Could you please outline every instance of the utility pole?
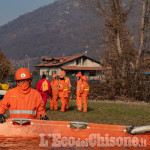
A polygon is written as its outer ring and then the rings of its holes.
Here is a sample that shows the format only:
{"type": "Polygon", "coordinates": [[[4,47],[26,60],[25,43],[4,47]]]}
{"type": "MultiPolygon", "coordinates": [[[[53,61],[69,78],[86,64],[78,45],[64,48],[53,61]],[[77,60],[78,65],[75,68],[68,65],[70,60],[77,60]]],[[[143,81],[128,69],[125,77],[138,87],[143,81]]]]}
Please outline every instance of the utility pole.
{"type": "Polygon", "coordinates": [[[29,68],[29,58],[27,54],[26,55],[26,56],[28,60],[28,70],[29,68]]]}

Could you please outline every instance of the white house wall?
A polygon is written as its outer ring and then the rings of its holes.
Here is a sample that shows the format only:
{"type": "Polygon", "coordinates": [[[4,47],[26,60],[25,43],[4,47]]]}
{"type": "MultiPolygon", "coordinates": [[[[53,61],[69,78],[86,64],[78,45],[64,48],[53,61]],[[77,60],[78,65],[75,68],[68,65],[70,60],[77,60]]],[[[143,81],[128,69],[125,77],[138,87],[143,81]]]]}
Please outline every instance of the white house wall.
{"type": "MultiPolygon", "coordinates": [[[[61,66],[72,66],[87,67],[98,67],[102,66],[98,63],[94,61],[93,61],[90,59],[82,57],[82,58],[78,58],[82,61],[80,61],[81,63],[77,65],[76,64],[76,59],[66,63],[61,66]],[[84,63],[83,65],[83,60],[84,58],[84,63]]],[[[55,70],[56,72],[57,73],[55,74],[60,75],[61,69],[60,67],[41,67],[40,70],[40,75],[44,74],[43,73],[44,71],[44,73],[48,72],[50,74],[48,75],[52,75],[54,72],[55,70]]],[[[98,78],[102,76],[102,71],[96,71],[96,72],[95,76],[91,76],[89,75],[91,71],[86,71],[85,69],[84,74],[85,75],[90,79],[100,79],[98,78]]]]}
{"type": "Polygon", "coordinates": [[[94,67],[100,67],[100,64],[90,60],[91,59],[86,59],[85,61],[85,65],[83,66],[94,67]]]}
{"type": "Polygon", "coordinates": [[[48,69],[49,68],[42,68],[41,66],[40,71],[40,75],[44,74],[42,73],[44,72],[45,74],[48,69]]]}
{"type": "Polygon", "coordinates": [[[60,74],[61,69],[59,68],[61,67],[47,67],[45,68],[40,68],[40,75],[42,75],[44,71],[45,75],[47,71],[48,73],[49,71],[49,75],[52,75],[52,72],[55,71],[56,71],[56,74],[60,74]]]}
{"type": "Polygon", "coordinates": [[[74,60],[69,62],[68,62],[62,65],[63,66],[76,66],[76,61],[74,60]]]}
{"type": "Polygon", "coordinates": [[[78,66],[91,67],[100,67],[100,64],[91,60],[86,58],[85,63],[84,61],[84,66],[82,62],[83,62],[83,58],[79,58],[81,59],[81,63],[77,65],[76,64],[76,60],[71,61],[64,64],[63,66],[78,66]]]}

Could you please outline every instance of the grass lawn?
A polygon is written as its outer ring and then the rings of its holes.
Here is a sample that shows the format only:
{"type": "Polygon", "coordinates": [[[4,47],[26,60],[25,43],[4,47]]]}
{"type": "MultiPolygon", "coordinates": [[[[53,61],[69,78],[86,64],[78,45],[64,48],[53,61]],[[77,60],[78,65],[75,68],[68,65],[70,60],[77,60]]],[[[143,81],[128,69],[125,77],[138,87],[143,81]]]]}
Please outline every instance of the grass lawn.
{"type": "Polygon", "coordinates": [[[65,112],[60,112],[60,101],[58,111],[50,111],[49,106],[49,102],[47,102],[46,108],[46,112],[50,120],[65,121],[80,121],[92,123],[106,124],[123,125],[132,125],[136,126],[145,125],[150,125],[150,105],[149,103],[145,104],[131,103],[127,103],[107,102],[88,102],[88,112],[86,113],[77,111],[76,102],[74,101],[70,101],[70,110],[69,110],[65,112]]]}

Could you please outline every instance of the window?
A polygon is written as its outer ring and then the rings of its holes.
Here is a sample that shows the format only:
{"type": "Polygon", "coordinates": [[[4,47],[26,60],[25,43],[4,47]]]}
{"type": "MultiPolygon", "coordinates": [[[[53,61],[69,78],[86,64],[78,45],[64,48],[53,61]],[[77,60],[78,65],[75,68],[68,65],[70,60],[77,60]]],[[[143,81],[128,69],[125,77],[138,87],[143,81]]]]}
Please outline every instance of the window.
{"type": "Polygon", "coordinates": [[[48,76],[49,75],[49,71],[46,71],[46,75],[48,76]]]}
{"type": "Polygon", "coordinates": [[[82,61],[83,64],[81,65],[85,65],[86,58],[83,58],[83,63],[82,61]]]}
{"type": "Polygon", "coordinates": [[[85,70],[84,72],[82,69],[81,74],[84,75],[85,70]]]}
{"type": "Polygon", "coordinates": [[[81,59],[76,59],[76,65],[81,65],[81,59]]]}
{"type": "Polygon", "coordinates": [[[90,71],[89,76],[96,76],[96,71],[90,71]]]}
{"type": "Polygon", "coordinates": [[[52,75],[55,74],[57,74],[57,72],[58,71],[54,70],[52,71],[52,75]]]}
{"type": "Polygon", "coordinates": [[[78,65],[78,59],[76,59],[76,65],[78,65]]]}
{"type": "Polygon", "coordinates": [[[43,63],[46,64],[49,62],[46,60],[44,60],[43,63]]]}
{"type": "Polygon", "coordinates": [[[56,64],[57,63],[56,60],[52,60],[54,61],[51,63],[56,64]]]}

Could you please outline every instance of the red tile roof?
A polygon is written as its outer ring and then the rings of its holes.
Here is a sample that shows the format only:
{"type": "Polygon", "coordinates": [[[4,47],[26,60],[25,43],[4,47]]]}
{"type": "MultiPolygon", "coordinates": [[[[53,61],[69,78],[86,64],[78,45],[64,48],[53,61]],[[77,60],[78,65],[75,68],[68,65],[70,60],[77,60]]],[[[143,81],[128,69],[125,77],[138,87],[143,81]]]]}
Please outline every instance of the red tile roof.
{"type": "Polygon", "coordinates": [[[64,61],[57,63],[43,63],[36,65],[36,67],[49,66],[59,66],[63,64],[73,60],[80,57],[85,56],[82,54],[78,55],[71,56],[59,57],[47,58],[43,58],[43,62],[44,60],[49,61],[53,59],[58,60],[64,59],[62,60],[64,61]]]}
{"type": "Polygon", "coordinates": [[[54,59],[55,60],[60,60],[60,62],[56,63],[51,63],[53,62],[47,63],[42,63],[35,66],[38,67],[42,67],[47,66],[45,67],[50,66],[48,67],[55,66],[61,66],[61,65],[71,61],[75,59],[79,58],[83,56],[89,58],[87,59],[91,59],[91,60],[96,62],[99,63],[99,62],[93,59],[88,57],[83,54],[79,54],[81,55],[68,56],[62,57],[57,57],[47,58],[43,58],[43,61],[50,61],[54,59]],[[62,58],[63,61],[61,61],[62,58]]]}
{"type": "Polygon", "coordinates": [[[62,66],[60,67],[64,70],[97,70],[102,71],[106,69],[103,67],[85,67],[71,66],[62,66]]]}

